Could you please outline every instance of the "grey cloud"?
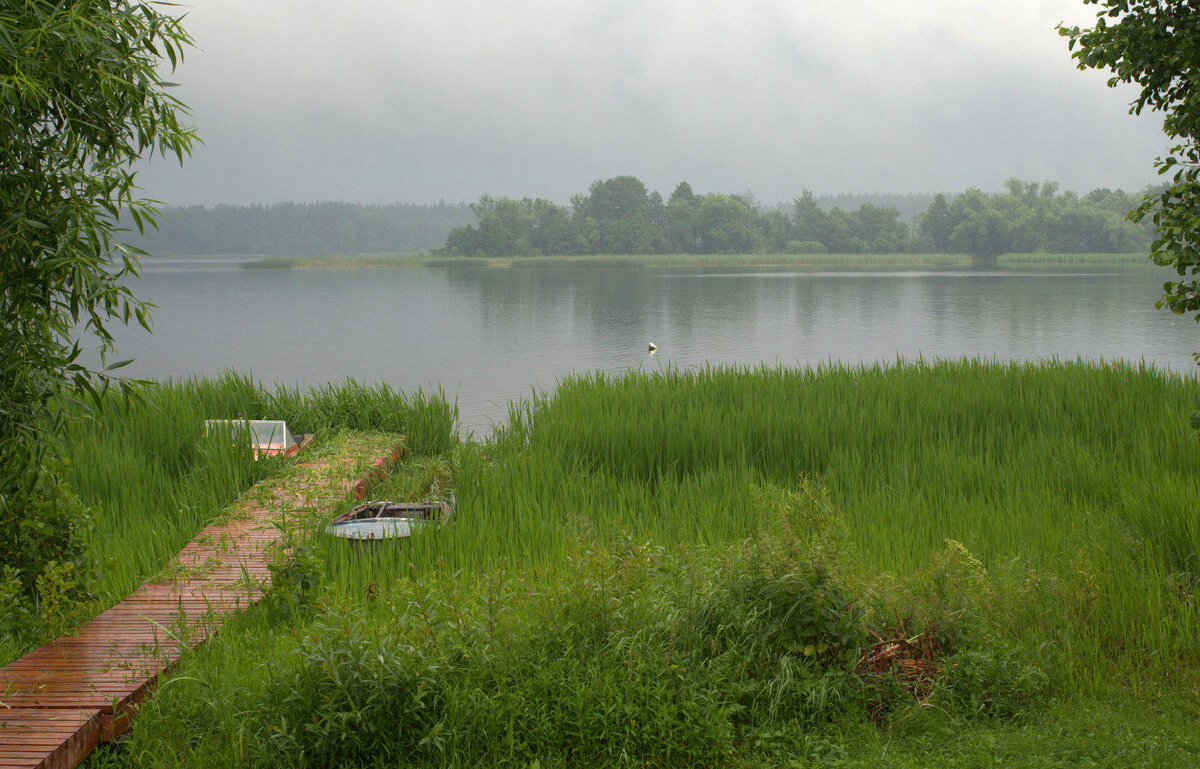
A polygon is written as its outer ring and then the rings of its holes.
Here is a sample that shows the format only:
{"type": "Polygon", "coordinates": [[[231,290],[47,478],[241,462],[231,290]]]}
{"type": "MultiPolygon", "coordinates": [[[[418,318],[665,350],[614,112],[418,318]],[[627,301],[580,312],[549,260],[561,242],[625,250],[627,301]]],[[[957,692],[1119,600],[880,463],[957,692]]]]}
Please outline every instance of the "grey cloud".
{"type": "Polygon", "coordinates": [[[171,162],[151,161],[139,176],[147,194],[173,203],[299,200],[409,201],[472,200],[482,193],[545,196],[562,201],[597,178],[631,172],[666,194],[680,178],[703,190],[753,191],[764,201],[787,199],[806,187],[822,192],[996,188],[1008,175],[1061,181],[1067,188],[1138,187],[1153,180],[1152,158],[1165,147],[1158,117],[1126,115],[1132,92],[1107,89],[1102,74],[1077,72],[1054,23],[1089,23],[1091,12],[1078,0],[862,2],[855,3],[718,0],[711,2],[578,0],[574,2],[393,2],[368,0],[352,3],[212,0],[192,9],[187,23],[199,46],[175,76],[205,143],[181,169],[171,162]]]}

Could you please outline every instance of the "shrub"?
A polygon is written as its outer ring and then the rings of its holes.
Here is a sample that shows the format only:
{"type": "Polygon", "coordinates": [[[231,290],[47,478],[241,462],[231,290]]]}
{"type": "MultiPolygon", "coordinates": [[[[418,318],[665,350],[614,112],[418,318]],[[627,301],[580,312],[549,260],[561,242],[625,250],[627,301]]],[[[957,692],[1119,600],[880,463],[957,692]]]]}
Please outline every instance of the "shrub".
{"type": "Polygon", "coordinates": [[[275,676],[261,694],[260,713],[266,738],[260,746],[260,765],[326,766],[408,762],[418,762],[435,754],[438,744],[434,734],[444,711],[445,671],[440,670],[436,648],[414,645],[406,639],[375,635],[361,618],[347,618],[338,624],[327,620],[314,626],[311,634],[294,649],[281,675],[275,676]]]}
{"type": "Polygon", "coordinates": [[[69,564],[77,576],[73,597],[77,599],[87,598],[93,567],[85,542],[85,534],[92,522],[92,513],[62,481],[63,462],[49,453],[34,474],[33,486],[25,488],[15,484],[0,495],[0,520],[7,522],[0,529],[0,564],[12,567],[25,593],[31,597],[36,593],[38,580],[51,564],[69,564]]]}
{"type": "Polygon", "coordinates": [[[828,253],[828,248],[820,242],[816,241],[789,241],[786,246],[786,250],[788,254],[798,255],[813,254],[823,254],[828,253]]]}
{"type": "Polygon", "coordinates": [[[285,523],[279,525],[283,532],[282,537],[271,545],[268,566],[271,577],[269,596],[289,606],[301,606],[310,604],[315,597],[324,579],[324,564],[316,551],[313,543],[306,533],[294,527],[288,527],[285,523]]]}
{"type": "Polygon", "coordinates": [[[999,644],[992,647],[964,650],[947,659],[947,690],[953,703],[972,717],[995,718],[1011,718],[1017,716],[1042,699],[1048,689],[1048,677],[1042,669],[1029,661],[1021,651],[1011,646],[999,644]]]}

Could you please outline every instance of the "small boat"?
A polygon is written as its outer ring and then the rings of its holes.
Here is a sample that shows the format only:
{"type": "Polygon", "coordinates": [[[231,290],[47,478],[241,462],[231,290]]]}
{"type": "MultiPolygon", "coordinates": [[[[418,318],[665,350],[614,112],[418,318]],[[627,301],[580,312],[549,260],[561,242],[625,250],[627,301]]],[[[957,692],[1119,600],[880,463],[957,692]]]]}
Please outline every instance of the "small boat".
{"type": "Polygon", "coordinates": [[[282,454],[290,456],[299,452],[310,442],[313,436],[292,433],[283,420],[205,420],[205,434],[220,431],[226,431],[233,435],[250,443],[255,453],[255,457],[282,454]]]}
{"type": "Polygon", "coordinates": [[[372,540],[405,538],[427,527],[437,528],[451,519],[453,514],[453,499],[446,501],[437,501],[422,503],[401,503],[386,501],[372,501],[361,504],[334,519],[325,529],[326,534],[352,540],[372,540]]]}

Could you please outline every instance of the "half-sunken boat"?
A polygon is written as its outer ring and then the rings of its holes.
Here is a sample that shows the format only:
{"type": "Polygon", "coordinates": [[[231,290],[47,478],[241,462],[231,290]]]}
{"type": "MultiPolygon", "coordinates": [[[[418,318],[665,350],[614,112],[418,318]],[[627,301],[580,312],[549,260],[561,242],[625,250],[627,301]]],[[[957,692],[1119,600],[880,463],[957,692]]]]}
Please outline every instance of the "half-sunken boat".
{"type": "Polygon", "coordinates": [[[380,501],[366,502],[335,518],[325,529],[326,534],[357,541],[406,538],[421,530],[440,527],[453,517],[453,499],[419,503],[380,501]]]}

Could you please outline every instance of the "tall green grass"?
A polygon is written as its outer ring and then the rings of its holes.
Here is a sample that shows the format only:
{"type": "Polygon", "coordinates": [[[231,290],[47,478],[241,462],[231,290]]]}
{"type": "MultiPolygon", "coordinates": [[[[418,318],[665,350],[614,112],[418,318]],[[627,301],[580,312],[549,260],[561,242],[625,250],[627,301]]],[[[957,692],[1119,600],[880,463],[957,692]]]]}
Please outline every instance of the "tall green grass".
{"type": "Polygon", "coordinates": [[[517,405],[489,443],[464,449],[456,457],[456,524],[406,543],[390,557],[369,558],[329,541],[321,545],[336,581],[357,586],[401,578],[412,568],[486,570],[502,562],[553,571],[582,526],[599,533],[620,528],[667,546],[710,545],[745,540],[764,524],[752,491],[759,487],[794,489],[801,478],[819,482],[845,518],[861,581],[920,575],[953,539],[982,563],[997,631],[1032,648],[1045,647],[1063,669],[1063,686],[1082,686],[1198,660],[1196,587],[1200,584],[1200,444],[1185,417],[1200,399],[1198,381],[1139,365],[1070,363],[1008,364],[968,361],[860,367],[703,369],[572,376],[547,395],[517,405]]]}
{"type": "Polygon", "coordinates": [[[166,386],[147,390],[127,406],[114,397],[92,412],[77,416],[65,433],[64,448],[67,455],[66,482],[93,511],[93,524],[86,536],[99,573],[91,590],[102,605],[112,604],[132,592],[145,578],[161,569],[214,515],[259,480],[280,469],[281,463],[272,457],[256,462],[248,445],[230,440],[231,435],[204,435],[206,412],[186,388],[166,386]]]}
{"type": "MultiPolygon", "coordinates": [[[[73,594],[86,596],[63,620],[78,621],[120,600],[163,567],[201,529],[256,482],[283,469],[286,461],[274,458],[255,459],[249,448],[220,435],[204,436],[205,419],[285,419],[293,432],[316,434],[319,440],[343,430],[408,432],[410,445],[425,453],[443,452],[457,442],[457,408],[439,393],[401,393],[386,385],[366,386],[351,381],[307,390],[285,387],[269,389],[245,376],[229,373],[217,378],[158,383],[136,388],[130,400],[113,391],[96,407],[76,407],[63,436],[62,449],[67,461],[64,471],[66,483],[93,512],[89,529],[83,533],[95,568],[93,573],[67,575],[74,583],[73,594]]],[[[45,621],[40,603],[51,596],[39,596],[39,606],[10,608],[24,619],[0,628],[0,663],[14,657],[31,644],[69,628],[45,621]]],[[[0,617],[10,610],[4,607],[21,598],[0,590],[0,617]]]]}
{"type": "MultiPolygon", "coordinates": [[[[995,739],[981,724],[1022,724],[1049,698],[1059,714],[1074,702],[1143,701],[1200,663],[1199,532],[1200,444],[1185,418],[1200,398],[1198,381],[1140,365],[961,361],[867,366],[712,368],[571,376],[552,392],[513,406],[507,422],[483,445],[427,440],[372,497],[457,499],[454,521],[401,542],[354,545],[321,534],[334,509],[306,520],[303,564],[325,578],[314,600],[281,593],[225,628],[145,708],[117,762],[134,766],[320,764],[333,759],[415,765],[825,765],[852,749],[821,734],[854,733],[863,744],[884,743],[907,722],[995,739]],[[916,706],[910,682],[856,672],[853,663],[869,632],[931,639],[943,671],[916,706]]],[[[419,412],[439,436],[437,408],[419,412]]]]}
{"type": "Polygon", "coordinates": [[[205,419],[284,419],[293,432],[326,436],[341,430],[409,432],[410,445],[423,452],[444,452],[456,439],[457,410],[438,394],[403,394],[384,384],[368,388],[352,381],[305,390],[295,387],[266,388],[247,377],[231,373],[215,379],[190,379],[147,386],[129,406],[115,394],[93,413],[80,415],[68,430],[64,446],[69,459],[67,481],[83,501],[97,510],[90,542],[103,570],[98,590],[105,599],[120,600],[177,553],[214,515],[258,480],[280,469],[279,461],[255,460],[248,448],[218,438],[206,440],[203,435],[205,419]]]}

